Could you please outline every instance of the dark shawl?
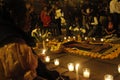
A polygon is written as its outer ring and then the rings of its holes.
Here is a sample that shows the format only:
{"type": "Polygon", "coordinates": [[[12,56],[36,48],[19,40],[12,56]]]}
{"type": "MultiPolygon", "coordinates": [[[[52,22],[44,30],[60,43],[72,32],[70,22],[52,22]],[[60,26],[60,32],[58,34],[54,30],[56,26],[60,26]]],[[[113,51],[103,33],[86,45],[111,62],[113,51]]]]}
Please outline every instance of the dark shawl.
{"type": "Polygon", "coordinates": [[[8,43],[13,42],[14,42],[13,38],[20,38],[24,39],[29,46],[35,46],[35,44],[33,38],[32,39],[31,34],[23,32],[23,31],[18,28],[14,22],[9,16],[10,15],[6,15],[8,14],[4,11],[6,13],[3,13],[3,11],[0,11],[0,46],[2,46],[8,43]]]}

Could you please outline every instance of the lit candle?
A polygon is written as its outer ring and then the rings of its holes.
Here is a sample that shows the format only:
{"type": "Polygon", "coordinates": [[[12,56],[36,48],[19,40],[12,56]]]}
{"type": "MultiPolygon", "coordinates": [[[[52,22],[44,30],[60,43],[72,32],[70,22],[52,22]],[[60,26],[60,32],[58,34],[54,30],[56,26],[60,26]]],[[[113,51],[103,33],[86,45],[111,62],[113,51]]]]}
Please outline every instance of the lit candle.
{"type": "Polygon", "coordinates": [[[46,62],[50,62],[50,57],[48,56],[46,56],[45,59],[46,62]]]}
{"type": "Polygon", "coordinates": [[[113,76],[109,74],[105,74],[107,75],[104,75],[104,80],[113,80],[113,76]]]}
{"type": "Polygon", "coordinates": [[[76,80],[79,80],[79,66],[78,62],[75,66],[76,74],[76,80]]]}
{"type": "Polygon", "coordinates": [[[96,39],[97,38],[93,38],[94,42],[96,39]]]}
{"type": "Polygon", "coordinates": [[[103,40],[105,39],[101,38],[101,42],[105,41],[103,40]]]}
{"type": "Polygon", "coordinates": [[[68,36],[68,40],[69,39],[72,37],[68,36]]]}
{"type": "Polygon", "coordinates": [[[76,38],[74,35],[73,37],[74,41],[76,38]]]}
{"type": "Polygon", "coordinates": [[[69,63],[68,66],[68,70],[70,71],[74,71],[74,64],[73,63],[69,63]]]}
{"type": "Polygon", "coordinates": [[[47,37],[46,41],[48,42],[49,40],[47,37]]]}
{"type": "Polygon", "coordinates": [[[70,39],[66,40],[69,41],[70,41],[70,39]]]}
{"type": "Polygon", "coordinates": [[[79,63],[78,62],[75,66],[75,70],[78,72],[79,67],[79,63]]]}
{"type": "Polygon", "coordinates": [[[90,69],[86,68],[84,68],[83,71],[83,77],[88,78],[90,77],[90,69]]]}
{"type": "Polygon", "coordinates": [[[54,63],[57,67],[59,64],[59,59],[55,59],[54,62],[54,63]]]}
{"type": "Polygon", "coordinates": [[[86,40],[89,38],[85,37],[85,41],[86,40]]]}
{"type": "Polygon", "coordinates": [[[64,37],[64,41],[65,40],[68,38],[64,37]]]}
{"type": "Polygon", "coordinates": [[[46,50],[44,49],[43,48],[42,54],[45,55],[46,50]]]}
{"type": "Polygon", "coordinates": [[[120,74],[120,63],[118,66],[118,71],[120,74]]]}
{"type": "Polygon", "coordinates": [[[41,33],[38,35],[41,36],[41,33]]]}

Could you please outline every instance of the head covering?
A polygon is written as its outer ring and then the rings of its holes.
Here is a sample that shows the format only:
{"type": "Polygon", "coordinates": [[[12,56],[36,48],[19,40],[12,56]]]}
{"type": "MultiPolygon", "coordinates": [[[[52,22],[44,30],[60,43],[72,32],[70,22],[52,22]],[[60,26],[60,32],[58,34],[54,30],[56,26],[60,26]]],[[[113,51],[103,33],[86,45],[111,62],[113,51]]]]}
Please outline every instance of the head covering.
{"type": "Polygon", "coordinates": [[[29,43],[31,43],[31,38],[32,40],[31,36],[26,33],[22,30],[24,27],[26,19],[26,14],[27,10],[26,8],[25,1],[23,0],[3,0],[2,3],[2,5],[0,5],[0,44],[4,44],[3,45],[7,43],[5,42],[11,42],[10,39],[10,38],[15,37],[19,37],[23,39],[30,45],[29,43]]]}

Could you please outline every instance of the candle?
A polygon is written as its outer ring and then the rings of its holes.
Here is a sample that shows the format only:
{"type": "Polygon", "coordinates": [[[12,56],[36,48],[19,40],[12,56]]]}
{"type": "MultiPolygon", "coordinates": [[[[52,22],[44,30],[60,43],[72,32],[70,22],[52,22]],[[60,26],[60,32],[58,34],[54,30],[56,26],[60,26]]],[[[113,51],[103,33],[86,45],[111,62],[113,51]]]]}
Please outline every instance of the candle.
{"type": "Polygon", "coordinates": [[[70,39],[66,40],[69,41],[70,41],[70,39]]]}
{"type": "Polygon", "coordinates": [[[49,40],[47,37],[46,41],[48,42],[49,40]]]}
{"type": "Polygon", "coordinates": [[[83,71],[83,77],[88,78],[90,77],[90,69],[88,68],[84,68],[83,71]]]}
{"type": "Polygon", "coordinates": [[[54,62],[54,63],[57,67],[59,64],[59,59],[55,59],[54,62]]]}
{"type": "Polygon", "coordinates": [[[101,42],[105,41],[103,40],[105,39],[101,38],[101,42]]]}
{"type": "Polygon", "coordinates": [[[79,80],[79,66],[78,62],[75,66],[76,74],[76,80],[79,80]]]}
{"type": "Polygon", "coordinates": [[[69,63],[68,66],[68,70],[70,71],[74,71],[74,64],[73,63],[69,63]]]}
{"type": "Polygon", "coordinates": [[[107,75],[104,75],[104,80],[113,80],[113,76],[109,74],[105,74],[107,75]]]}
{"type": "Polygon", "coordinates": [[[78,62],[75,66],[75,70],[78,72],[79,67],[79,63],[78,62]]]}
{"type": "Polygon", "coordinates": [[[72,37],[68,36],[68,40],[69,39],[72,37]]]}
{"type": "Polygon", "coordinates": [[[120,63],[118,66],[118,71],[120,74],[120,63]]]}
{"type": "Polygon", "coordinates": [[[93,38],[94,42],[96,39],[97,38],[93,38]]]}
{"type": "Polygon", "coordinates": [[[38,35],[41,36],[41,33],[38,35]]]}
{"type": "Polygon", "coordinates": [[[45,55],[46,50],[44,49],[43,48],[42,54],[45,55]]]}
{"type": "Polygon", "coordinates": [[[85,41],[86,40],[89,38],[85,37],[85,41]]]}
{"type": "Polygon", "coordinates": [[[73,37],[74,41],[76,38],[74,35],[73,37]]]}
{"type": "Polygon", "coordinates": [[[46,62],[50,62],[50,57],[48,56],[46,56],[45,59],[46,62]]]}
{"type": "Polygon", "coordinates": [[[65,40],[68,38],[64,37],[64,41],[65,40]]]}

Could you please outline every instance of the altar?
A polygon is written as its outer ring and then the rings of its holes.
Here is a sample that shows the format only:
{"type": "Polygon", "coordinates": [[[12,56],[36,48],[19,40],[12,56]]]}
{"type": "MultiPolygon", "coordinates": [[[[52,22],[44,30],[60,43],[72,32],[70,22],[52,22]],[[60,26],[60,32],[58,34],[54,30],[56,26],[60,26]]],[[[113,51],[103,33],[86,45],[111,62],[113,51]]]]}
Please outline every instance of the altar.
{"type": "Polygon", "coordinates": [[[103,40],[102,39],[96,40],[92,38],[92,41],[91,39],[79,40],[75,40],[70,38],[65,41],[64,39],[62,42],[54,42],[55,45],[52,45],[50,43],[52,49],[54,47],[52,46],[56,47],[52,50],[53,54],[56,50],[56,53],[65,52],[71,54],[75,54],[79,55],[88,56],[93,58],[106,59],[113,59],[117,57],[118,57],[119,53],[120,54],[119,50],[120,52],[120,44],[115,44],[108,42],[106,42],[103,40]]]}

